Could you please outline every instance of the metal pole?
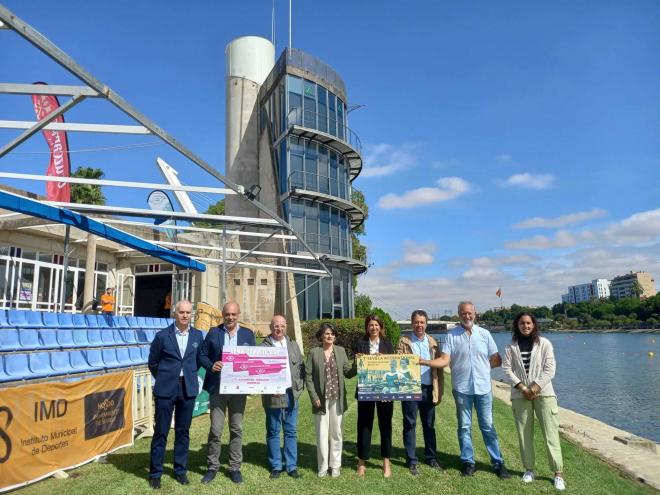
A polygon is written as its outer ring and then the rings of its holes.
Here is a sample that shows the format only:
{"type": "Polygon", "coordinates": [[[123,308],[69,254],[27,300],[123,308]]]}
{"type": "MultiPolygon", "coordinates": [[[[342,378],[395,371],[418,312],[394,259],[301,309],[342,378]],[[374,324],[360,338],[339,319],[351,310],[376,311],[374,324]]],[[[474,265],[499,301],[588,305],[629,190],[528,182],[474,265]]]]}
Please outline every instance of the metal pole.
{"type": "Polygon", "coordinates": [[[226,302],[226,228],[223,223],[222,234],[222,245],[223,253],[221,273],[221,303],[223,307],[226,302]]]}
{"type": "Polygon", "coordinates": [[[289,49],[293,48],[292,47],[292,0],[289,0],[289,49]]]}
{"type": "Polygon", "coordinates": [[[66,282],[68,267],[69,250],[70,230],[70,225],[66,225],[64,243],[64,254],[62,276],[61,288],[60,299],[60,308],[61,312],[65,312],[66,286],[66,282]]]}

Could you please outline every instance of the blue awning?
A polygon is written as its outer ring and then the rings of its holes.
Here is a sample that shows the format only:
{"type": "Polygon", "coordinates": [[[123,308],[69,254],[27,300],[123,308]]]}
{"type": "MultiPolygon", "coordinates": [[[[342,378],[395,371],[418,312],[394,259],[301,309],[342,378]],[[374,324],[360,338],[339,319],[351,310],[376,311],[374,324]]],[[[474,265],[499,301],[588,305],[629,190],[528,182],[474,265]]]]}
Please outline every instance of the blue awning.
{"type": "Polygon", "coordinates": [[[207,270],[205,265],[185,254],[158,246],[133,235],[122,231],[70,210],[58,207],[51,206],[29,198],[4,191],[0,191],[0,208],[68,225],[104,238],[183,268],[196,270],[202,272],[207,270]]]}

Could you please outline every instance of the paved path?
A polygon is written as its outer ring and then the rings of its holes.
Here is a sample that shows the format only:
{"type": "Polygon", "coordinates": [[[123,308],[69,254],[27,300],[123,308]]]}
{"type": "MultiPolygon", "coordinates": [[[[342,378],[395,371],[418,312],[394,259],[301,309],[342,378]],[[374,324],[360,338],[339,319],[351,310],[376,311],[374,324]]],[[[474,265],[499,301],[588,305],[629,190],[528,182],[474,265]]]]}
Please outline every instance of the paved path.
{"type": "MultiPolygon", "coordinates": [[[[594,419],[564,408],[559,407],[559,413],[560,429],[567,438],[583,447],[609,464],[614,466],[638,480],[660,490],[660,445],[656,445],[656,453],[637,447],[632,447],[614,439],[615,436],[630,437],[630,433],[616,428],[594,419]]],[[[510,386],[501,382],[493,381],[493,392],[495,397],[510,404],[510,386]]]]}

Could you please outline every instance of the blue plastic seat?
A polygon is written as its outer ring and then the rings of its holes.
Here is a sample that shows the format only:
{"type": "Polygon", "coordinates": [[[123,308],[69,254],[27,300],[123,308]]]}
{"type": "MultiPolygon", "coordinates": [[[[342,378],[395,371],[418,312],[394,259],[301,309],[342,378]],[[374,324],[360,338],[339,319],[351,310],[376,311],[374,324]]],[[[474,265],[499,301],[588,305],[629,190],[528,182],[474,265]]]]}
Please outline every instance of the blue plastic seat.
{"type": "Polygon", "coordinates": [[[50,352],[50,365],[55,375],[65,375],[70,373],[73,371],[70,363],[69,354],[67,351],[61,351],[57,352],[50,352]]]}
{"type": "Polygon", "coordinates": [[[18,330],[14,328],[2,328],[0,331],[0,351],[6,352],[20,350],[21,348],[19,339],[18,330]]]}
{"type": "Polygon", "coordinates": [[[150,343],[154,340],[155,336],[158,331],[159,330],[152,329],[144,331],[145,332],[147,336],[149,344],[150,343]]]}
{"type": "Polygon", "coordinates": [[[132,366],[133,364],[129,352],[128,347],[120,347],[116,349],[116,356],[120,366],[132,366]]]}
{"type": "Polygon", "coordinates": [[[57,340],[57,333],[59,330],[51,328],[43,328],[39,330],[39,336],[41,343],[41,347],[44,349],[58,349],[60,346],[57,340]]]}
{"type": "Polygon", "coordinates": [[[134,329],[125,329],[120,331],[122,337],[125,343],[130,344],[134,344],[138,343],[136,332],[134,329]]]}
{"type": "Polygon", "coordinates": [[[129,327],[132,328],[140,328],[140,326],[138,322],[138,318],[134,316],[126,316],[126,319],[129,327]]]}
{"type": "Polygon", "coordinates": [[[44,326],[42,318],[42,311],[25,311],[26,320],[27,324],[30,328],[40,328],[44,326]]]}
{"type": "Polygon", "coordinates": [[[96,328],[100,327],[99,320],[96,314],[86,314],[85,317],[87,328],[96,328]]]}
{"type": "Polygon", "coordinates": [[[8,381],[12,380],[11,379],[7,374],[5,370],[4,357],[4,355],[0,355],[0,383],[8,381]]]}
{"type": "Polygon", "coordinates": [[[69,352],[69,359],[71,367],[74,372],[85,372],[90,371],[93,369],[88,363],[82,350],[75,350],[69,352]]]}
{"type": "Polygon", "coordinates": [[[117,329],[113,329],[112,331],[114,340],[117,345],[121,345],[126,343],[121,332],[123,332],[121,330],[117,329]]]}
{"type": "Polygon", "coordinates": [[[90,346],[102,346],[103,342],[101,336],[101,330],[97,328],[90,328],[86,330],[87,338],[90,346]]]}
{"type": "Polygon", "coordinates": [[[76,347],[86,347],[90,345],[88,338],[88,330],[81,328],[79,329],[73,329],[72,332],[74,342],[76,347]]]}
{"type": "Polygon", "coordinates": [[[146,345],[147,346],[140,346],[140,351],[145,363],[149,361],[148,360],[150,350],[150,346],[146,345]]]}
{"type": "Polygon", "coordinates": [[[50,365],[50,357],[48,352],[37,352],[35,353],[31,353],[28,355],[29,363],[29,368],[31,373],[31,377],[36,378],[45,377],[49,376],[53,374],[53,370],[50,365]]]}
{"type": "Polygon", "coordinates": [[[0,310],[0,328],[10,327],[12,325],[10,325],[8,320],[7,311],[5,310],[0,310]]]}
{"type": "Polygon", "coordinates": [[[111,328],[115,327],[115,321],[112,315],[108,315],[103,314],[99,315],[98,314],[99,326],[102,328],[111,328]]]}
{"type": "Polygon", "coordinates": [[[60,323],[58,319],[58,314],[51,312],[43,312],[42,315],[43,325],[48,328],[60,328],[60,323]]]}
{"type": "Polygon", "coordinates": [[[99,370],[104,369],[105,367],[101,350],[97,349],[92,349],[84,351],[83,352],[89,365],[92,369],[99,370]]]}
{"type": "Polygon", "coordinates": [[[59,323],[59,327],[62,328],[72,328],[74,327],[73,320],[73,315],[70,313],[58,313],[57,316],[59,323]]]}
{"type": "Polygon", "coordinates": [[[8,310],[8,319],[10,326],[17,327],[27,327],[26,311],[22,310],[8,310]]]}
{"type": "Polygon", "coordinates": [[[129,324],[127,319],[126,316],[121,315],[123,316],[115,316],[114,318],[115,322],[115,326],[118,328],[129,328],[129,324]]]}
{"type": "Polygon", "coordinates": [[[5,373],[10,381],[27,379],[30,375],[30,371],[28,363],[28,355],[24,353],[13,353],[11,354],[4,355],[5,367],[5,373]]]}
{"type": "Polygon", "coordinates": [[[18,330],[20,344],[22,349],[27,350],[31,350],[40,349],[42,346],[39,337],[38,330],[34,329],[28,329],[24,328],[18,330]]]}
{"type": "Polygon", "coordinates": [[[77,313],[72,315],[73,327],[79,329],[83,328],[87,328],[88,324],[84,314],[77,313]]]}
{"type": "Polygon", "coordinates": [[[104,364],[106,368],[115,368],[120,366],[118,361],[116,352],[114,348],[110,349],[102,349],[102,355],[104,364]]]}
{"type": "Polygon", "coordinates": [[[135,318],[137,318],[137,324],[139,328],[148,328],[151,326],[148,320],[147,321],[147,317],[139,316],[135,318]]]}
{"type": "Polygon", "coordinates": [[[140,365],[146,363],[146,359],[144,358],[143,358],[140,347],[136,346],[132,346],[128,348],[130,358],[133,365],[140,365]]]}
{"type": "Polygon", "coordinates": [[[113,333],[113,330],[109,329],[101,329],[100,331],[101,337],[101,341],[103,346],[113,346],[116,344],[113,333]]]}
{"type": "Polygon", "coordinates": [[[77,346],[74,340],[73,336],[73,332],[81,331],[78,329],[74,330],[69,328],[70,329],[62,329],[58,330],[56,334],[58,343],[61,348],[73,348],[77,346]]]}
{"type": "Polygon", "coordinates": [[[148,337],[146,331],[142,329],[136,329],[135,332],[136,338],[138,343],[142,344],[149,343],[148,337]]]}

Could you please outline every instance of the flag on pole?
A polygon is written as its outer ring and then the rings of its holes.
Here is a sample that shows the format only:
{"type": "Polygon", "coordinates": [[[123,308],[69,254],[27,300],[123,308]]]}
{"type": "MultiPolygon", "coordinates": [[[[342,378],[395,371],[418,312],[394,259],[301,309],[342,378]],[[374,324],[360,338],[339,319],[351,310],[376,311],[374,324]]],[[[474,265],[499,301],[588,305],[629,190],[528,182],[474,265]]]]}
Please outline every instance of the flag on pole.
{"type": "MultiPolygon", "coordinates": [[[[44,129],[42,132],[50,149],[50,160],[46,175],[56,177],[70,177],[70,169],[67,136],[65,131],[56,131],[44,129]]],[[[35,112],[38,120],[41,120],[59,107],[59,103],[57,97],[52,95],[33,94],[32,99],[35,112]]],[[[46,196],[49,201],[66,202],[70,202],[70,187],[69,183],[50,181],[46,183],[46,196]]],[[[64,122],[64,118],[61,114],[52,121],[54,122],[64,122]]],[[[36,84],[45,84],[38,81],[36,84]]]]}
{"type": "Polygon", "coordinates": [[[501,297],[502,293],[501,288],[497,288],[499,289],[496,291],[496,295],[499,299],[501,297]]]}

